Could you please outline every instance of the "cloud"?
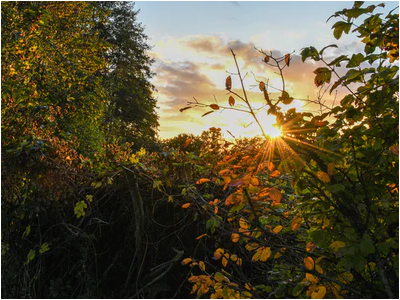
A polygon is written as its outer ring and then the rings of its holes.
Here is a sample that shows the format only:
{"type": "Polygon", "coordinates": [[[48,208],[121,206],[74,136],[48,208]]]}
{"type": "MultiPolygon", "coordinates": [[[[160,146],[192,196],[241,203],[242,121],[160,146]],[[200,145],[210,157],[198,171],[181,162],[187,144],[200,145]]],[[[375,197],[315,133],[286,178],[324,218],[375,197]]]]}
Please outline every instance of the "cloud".
{"type": "MultiPolygon", "coordinates": [[[[158,91],[158,102],[160,117],[160,135],[164,137],[170,137],[181,132],[186,132],[198,134],[210,127],[215,126],[232,132],[237,136],[260,132],[254,124],[247,127],[253,120],[249,114],[230,110],[226,111],[219,110],[203,118],[200,116],[212,108],[195,108],[182,112],[178,111],[195,97],[199,102],[209,104],[213,103],[217,100],[219,105],[229,107],[227,91],[225,89],[225,77],[231,74],[233,90],[242,95],[240,80],[238,80],[236,67],[230,49],[234,51],[242,75],[245,79],[245,87],[251,103],[258,107],[265,104],[261,93],[258,88],[258,81],[269,81],[269,85],[282,90],[282,81],[277,68],[269,66],[263,62],[264,55],[256,50],[254,42],[245,42],[238,40],[226,40],[220,36],[199,36],[189,36],[171,41],[165,40],[163,45],[168,45],[168,52],[163,51],[162,46],[156,54],[155,72],[157,74],[153,83],[158,91]],[[176,48],[170,48],[173,44],[176,48]]],[[[310,60],[303,63],[299,54],[292,54],[290,66],[284,68],[285,87],[290,95],[298,99],[316,99],[319,91],[314,84],[314,76],[313,71],[320,65],[310,60]]],[[[271,50],[275,58],[282,57],[287,53],[279,50],[271,50]]],[[[280,93],[270,87],[271,98],[277,99],[280,93]]],[[[308,105],[306,110],[316,110],[315,105],[308,105]]],[[[235,96],[237,106],[242,102],[235,96]]],[[[301,106],[298,100],[296,106],[301,106]]]]}

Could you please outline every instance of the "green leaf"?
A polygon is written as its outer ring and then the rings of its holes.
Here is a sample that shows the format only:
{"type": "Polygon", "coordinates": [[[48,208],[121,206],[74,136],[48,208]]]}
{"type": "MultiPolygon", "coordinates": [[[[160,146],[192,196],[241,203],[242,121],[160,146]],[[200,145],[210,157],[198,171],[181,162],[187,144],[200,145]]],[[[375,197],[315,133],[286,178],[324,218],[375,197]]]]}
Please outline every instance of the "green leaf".
{"type": "Polygon", "coordinates": [[[314,81],[314,82],[317,87],[321,86],[325,83],[330,83],[332,72],[332,71],[325,67],[319,67],[321,68],[317,68],[314,72],[314,74],[316,74],[314,81]]]}
{"type": "Polygon", "coordinates": [[[359,53],[357,54],[353,54],[349,62],[346,66],[348,68],[357,67],[363,62],[364,58],[363,54],[359,53]]]}
{"type": "Polygon", "coordinates": [[[40,254],[42,254],[48,251],[49,249],[50,251],[50,248],[48,244],[49,243],[43,243],[40,250],[39,251],[40,254]]]}
{"type": "Polygon", "coordinates": [[[304,285],[302,283],[298,283],[293,289],[293,293],[292,291],[294,297],[298,297],[300,295],[304,288],[304,285]]]}
{"type": "Polygon", "coordinates": [[[338,21],[340,22],[336,22],[332,27],[334,30],[333,34],[336,39],[340,39],[341,36],[344,31],[347,35],[348,34],[351,28],[352,23],[342,22],[344,21],[338,21]]]}
{"type": "Polygon", "coordinates": [[[342,55],[338,57],[329,63],[328,66],[332,66],[334,65],[338,67],[342,66],[339,64],[343,61],[347,61],[350,59],[346,56],[348,55],[342,55]]]}
{"type": "Polygon", "coordinates": [[[319,61],[320,59],[319,53],[318,52],[316,48],[312,46],[304,48],[303,48],[301,52],[302,58],[303,63],[307,58],[311,58],[316,61],[319,61]]]}
{"type": "Polygon", "coordinates": [[[31,249],[27,255],[27,261],[24,263],[27,264],[34,259],[36,255],[36,251],[33,249],[31,249]]]}

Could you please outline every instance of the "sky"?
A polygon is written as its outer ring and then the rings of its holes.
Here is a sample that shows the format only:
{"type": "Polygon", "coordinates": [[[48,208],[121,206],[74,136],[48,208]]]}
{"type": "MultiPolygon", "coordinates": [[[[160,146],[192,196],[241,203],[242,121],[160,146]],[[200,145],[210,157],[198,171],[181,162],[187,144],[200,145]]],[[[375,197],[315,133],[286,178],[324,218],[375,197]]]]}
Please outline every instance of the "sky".
{"type": "MultiPolygon", "coordinates": [[[[343,35],[339,41],[333,37],[331,27],[337,20],[333,18],[326,22],[333,13],[344,8],[352,8],[353,2],[346,1],[229,1],[213,2],[175,1],[137,1],[134,8],[140,10],[137,19],[142,25],[148,38],[148,43],[152,48],[148,55],[156,60],[152,66],[155,73],[152,82],[157,90],[156,94],[160,127],[158,135],[162,138],[170,138],[181,133],[191,133],[197,135],[211,127],[220,127],[224,136],[229,137],[229,132],[236,137],[248,137],[262,133],[249,113],[228,109],[221,109],[203,117],[201,115],[213,109],[196,107],[180,112],[181,108],[187,107],[188,103],[196,100],[200,103],[230,107],[228,103],[229,94],[225,87],[226,76],[232,76],[232,91],[243,95],[235,64],[230,49],[235,53],[248,97],[256,111],[265,131],[271,130],[276,119],[261,108],[266,104],[258,87],[260,81],[269,82],[269,86],[282,90],[282,82],[275,69],[269,67],[262,61],[265,56],[258,49],[277,58],[291,52],[291,66],[284,68],[285,88],[291,96],[295,98],[291,105],[282,107],[282,111],[293,107],[300,111],[318,112],[318,107],[305,100],[313,101],[321,97],[326,104],[331,105],[340,101],[343,91],[330,95],[315,86],[313,72],[319,65],[308,60],[304,64],[299,56],[302,48],[312,45],[318,49],[331,44],[336,44],[339,48],[331,48],[326,53],[327,58],[343,54],[352,54],[364,48],[354,35],[343,35]]],[[[386,2],[386,7],[379,10],[385,14],[398,5],[398,1],[386,2]]],[[[235,96],[235,108],[240,109],[245,103],[235,96]]],[[[273,89],[269,88],[271,98],[277,97],[273,89]]],[[[363,5],[377,4],[381,2],[369,2],[363,5]]]]}

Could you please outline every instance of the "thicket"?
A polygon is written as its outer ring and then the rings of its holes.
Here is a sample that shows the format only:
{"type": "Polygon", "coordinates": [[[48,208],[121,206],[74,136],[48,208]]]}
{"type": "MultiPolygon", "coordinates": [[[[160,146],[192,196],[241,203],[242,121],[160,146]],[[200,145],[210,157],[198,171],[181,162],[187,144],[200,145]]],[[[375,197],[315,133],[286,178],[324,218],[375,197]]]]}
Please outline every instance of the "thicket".
{"type": "MultiPolygon", "coordinates": [[[[364,45],[364,50],[351,56],[328,57],[330,45],[319,51],[312,46],[302,49],[301,58],[315,60],[320,66],[315,71],[315,84],[331,92],[342,87],[349,92],[338,105],[325,106],[321,115],[280,109],[293,100],[284,86],[284,70],[290,66],[291,53],[279,58],[259,50],[261,62],[277,69],[282,79],[282,87],[271,87],[266,80],[258,83],[269,114],[275,115],[283,133],[279,138],[263,137],[231,141],[223,140],[220,129],[212,127],[200,136],[182,135],[155,145],[162,150],[152,153],[157,124],[151,79],[151,61],[147,55],[146,37],[131,4],[116,2],[2,2],[2,298],[185,298],[192,297],[231,298],[398,298],[398,14],[391,12],[386,17],[374,11],[383,5],[363,7],[362,1],[333,15],[341,20],[333,25],[335,39],[354,30],[364,45]]],[[[188,107],[209,107],[211,111],[234,109],[242,103],[257,120],[237,64],[237,77],[229,76],[225,83],[229,104],[190,102],[188,107]]]]}

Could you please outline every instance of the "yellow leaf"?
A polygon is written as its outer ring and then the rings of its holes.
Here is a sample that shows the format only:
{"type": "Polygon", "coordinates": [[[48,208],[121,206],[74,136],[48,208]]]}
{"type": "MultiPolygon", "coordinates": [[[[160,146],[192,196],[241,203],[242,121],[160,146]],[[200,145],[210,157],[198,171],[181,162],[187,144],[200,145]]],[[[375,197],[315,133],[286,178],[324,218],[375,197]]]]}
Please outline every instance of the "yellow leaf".
{"type": "Polygon", "coordinates": [[[264,91],[265,87],[265,83],[261,81],[259,84],[259,87],[260,91],[264,91]]]}
{"type": "Polygon", "coordinates": [[[310,270],[313,270],[314,268],[314,261],[312,257],[306,257],[305,259],[304,257],[304,261],[303,259],[306,268],[310,270]]]}
{"type": "Polygon", "coordinates": [[[328,175],[332,176],[334,173],[335,168],[335,164],[332,162],[330,163],[329,163],[327,167],[327,171],[328,175]]]}
{"type": "Polygon", "coordinates": [[[228,101],[230,106],[233,107],[235,104],[235,99],[231,96],[230,96],[228,101]]]}
{"type": "Polygon", "coordinates": [[[335,252],[339,250],[338,249],[345,247],[346,243],[345,245],[345,242],[341,241],[335,241],[329,246],[333,249],[334,249],[335,252]]]}
{"type": "Polygon", "coordinates": [[[199,268],[203,271],[205,271],[205,265],[203,261],[200,261],[199,264],[199,268]]]}
{"type": "Polygon", "coordinates": [[[315,265],[315,269],[318,273],[323,274],[325,274],[325,272],[320,265],[315,265]]]}
{"type": "Polygon", "coordinates": [[[184,258],[186,259],[182,260],[181,265],[186,265],[192,262],[192,258],[184,258]]]}
{"type": "Polygon", "coordinates": [[[301,226],[302,222],[302,218],[297,215],[292,219],[291,224],[291,229],[294,231],[298,230],[301,226]]]}
{"type": "Polygon", "coordinates": [[[270,247],[265,247],[262,251],[262,252],[259,259],[261,260],[259,261],[267,261],[271,255],[271,251],[270,247]]]}
{"type": "Polygon", "coordinates": [[[274,259],[277,259],[281,257],[283,255],[279,252],[278,252],[274,255],[274,259]]]}
{"type": "Polygon", "coordinates": [[[277,226],[273,229],[273,232],[277,234],[278,233],[284,228],[280,225],[279,225],[277,226]]]}
{"type": "Polygon", "coordinates": [[[290,54],[286,54],[285,57],[285,62],[288,67],[289,67],[290,63],[290,54]]]}
{"type": "Polygon", "coordinates": [[[203,178],[199,179],[196,183],[196,184],[200,184],[208,182],[212,181],[211,180],[207,178],[203,178]]]}
{"type": "Polygon", "coordinates": [[[169,195],[168,198],[168,202],[173,202],[173,196],[169,195]]]}
{"type": "Polygon", "coordinates": [[[330,176],[326,173],[322,171],[318,171],[317,173],[317,177],[323,182],[326,183],[330,182],[330,176]]]}
{"type": "Polygon", "coordinates": [[[204,237],[205,236],[207,236],[206,232],[205,234],[203,234],[195,238],[197,240],[198,240],[204,237]]]}
{"type": "Polygon", "coordinates": [[[272,188],[269,192],[269,196],[271,200],[275,203],[280,203],[281,199],[282,199],[282,195],[280,191],[278,189],[274,188],[272,188]]]}
{"type": "Polygon", "coordinates": [[[311,241],[307,243],[306,246],[306,251],[309,252],[313,252],[315,250],[316,246],[313,242],[312,243],[311,241]]]}
{"type": "Polygon", "coordinates": [[[251,261],[252,260],[253,261],[257,261],[259,260],[262,253],[264,247],[262,247],[258,249],[252,257],[251,261]]]}
{"type": "Polygon", "coordinates": [[[215,250],[214,254],[213,259],[216,260],[220,259],[225,252],[224,249],[220,248],[219,248],[215,250]]]}
{"type": "Polygon", "coordinates": [[[344,283],[347,283],[352,281],[353,280],[353,276],[351,272],[345,272],[340,275],[339,276],[339,280],[344,283]]]}
{"type": "Polygon", "coordinates": [[[227,90],[231,90],[232,85],[231,76],[228,76],[226,79],[225,85],[227,90]]]}
{"type": "Polygon", "coordinates": [[[219,170],[219,175],[222,175],[220,176],[227,174],[225,173],[230,173],[230,169],[224,169],[220,171],[219,170]]]}
{"type": "Polygon", "coordinates": [[[222,259],[222,264],[225,268],[227,266],[228,262],[228,261],[224,256],[222,259]]]}
{"type": "Polygon", "coordinates": [[[186,203],[181,206],[184,210],[185,209],[188,208],[191,204],[192,203],[186,203]]]}
{"type": "Polygon", "coordinates": [[[324,286],[320,285],[321,286],[317,286],[315,290],[311,293],[311,299],[323,299],[326,294],[326,288],[324,286]]]}
{"type": "Polygon", "coordinates": [[[258,178],[256,177],[252,177],[250,182],[251,182],[252,185],[257,186],[260,184],[258,178]]]}
{"type": "Polygon", "coordinates": [[[255,243],[248,243],[250,244],[246,244],[245,248],[247,249],[245,250],[251,251],[257,249],[259,246],[259,244],[255,243]]]}
{"type": "Polygon", "coordinates": [[[307,281],[313,284],[318,282],[320,280],[317,277],[309,273],[306,273],[306,279],[305,277],[306,281],[307,281]]]}
{"type": "Polygon", "coordinates": [[[239,224],[240,228],[247,229],[249,228],[249,224],[247,223],[245,219],[241,218],[240,217],[239,224]]]}
{"type": "Polygon", "coordinates": [[[218,282],[223,282],[225,280],[225,276],[221,273],[220,272],[216,272],[214,275],[214,279],[218,282]]]}
{"type": "Polygon", "coordinates": [[[236,264],[240,266],[242,265],[242,258],[238,258],[236,264]]]}
{"type": "Polygon", "coordinates": [[[232,254],[230,258],[233,262],[237,261],[238,258],[236,254],[232,254]]]}
{"type": "Polygon", "coordinates": [[[236,242],[235,243],[239,241],[240,237],[240,235],[236,233],[233,233],[231,236],[231,238],[232,242],[236,242]]]}

